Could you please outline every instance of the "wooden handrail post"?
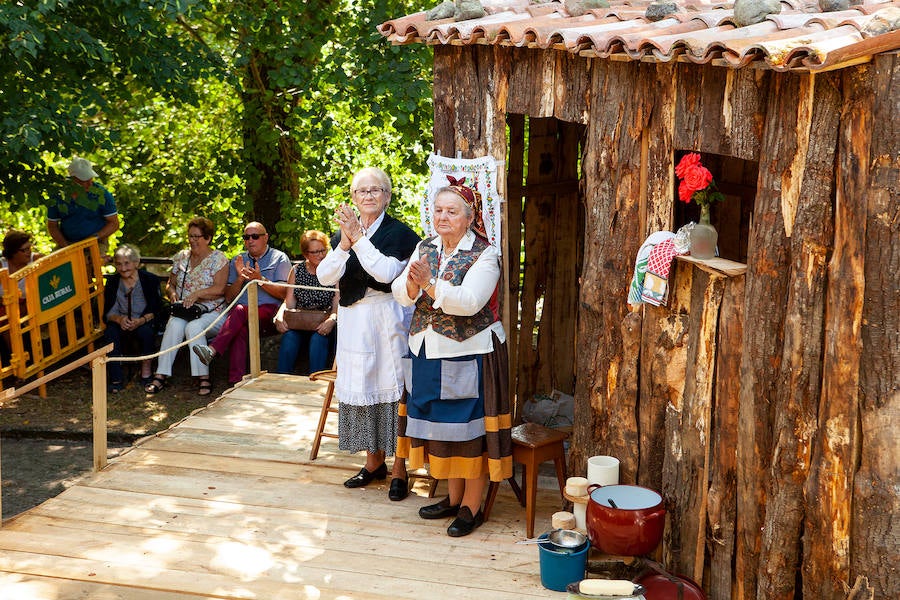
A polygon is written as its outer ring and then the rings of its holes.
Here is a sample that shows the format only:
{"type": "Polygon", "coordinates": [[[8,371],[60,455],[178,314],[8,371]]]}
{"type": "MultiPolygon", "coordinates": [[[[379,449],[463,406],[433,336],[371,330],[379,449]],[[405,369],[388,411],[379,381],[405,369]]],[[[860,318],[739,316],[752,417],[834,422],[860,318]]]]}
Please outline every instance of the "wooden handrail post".
{"type": "Polygon", "coordinates": [[[253,284],[248,287],[248,321],[250,373],[252,377],[256,378],[260,376],[261,370],[259,323],[258,285],[253,284]]]}
{"type": "Polygon", "coordinates": [[[108,358],[104,355],[91,360],[93,403],[92,409],[93,423],[93,465],[94,473],[101,470],[107,465],[107,390],[106,386],[107,374],[106,362],[108,358]]]}

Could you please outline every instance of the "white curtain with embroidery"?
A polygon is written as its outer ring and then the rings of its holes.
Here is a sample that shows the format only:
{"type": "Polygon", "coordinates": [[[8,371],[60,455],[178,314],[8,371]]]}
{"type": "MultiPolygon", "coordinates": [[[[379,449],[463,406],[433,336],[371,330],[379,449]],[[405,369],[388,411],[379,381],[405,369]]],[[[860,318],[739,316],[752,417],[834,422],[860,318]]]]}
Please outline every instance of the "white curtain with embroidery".
{"type": "Polygon", "coordinates": [[[449,158],[431,154],[427,161],[430,171],[429,181],[420,203],[420,218],[423,231],[427,237],[436,234],[433,225],[433,204],[435,195],[439,189],[448,185],[447,174],[456,178],[465,178],[465,185],[476,190],[481,194],[483,203],[482,213],[489,242],[498,250],[502,252],[500,235],[501,231],[501,212],[500,207],[501,199],[497,192],[496,185],[497,162],[494,158],[487,156],[473,159],[449,158]]]}

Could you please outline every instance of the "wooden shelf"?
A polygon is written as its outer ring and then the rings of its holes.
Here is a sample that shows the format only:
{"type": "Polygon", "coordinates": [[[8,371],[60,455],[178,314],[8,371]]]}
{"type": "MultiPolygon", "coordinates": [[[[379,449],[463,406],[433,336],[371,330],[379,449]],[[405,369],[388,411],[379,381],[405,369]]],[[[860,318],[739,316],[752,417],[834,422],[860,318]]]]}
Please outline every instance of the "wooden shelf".
{"type": "Polygon", "coordinates": [[[689,255],[676,256],[677,260],[693,264],[699,268],[715,274],[733,277],[745,274],[747,268],[746,264],[733,261],[717,257],[710,259],[698,259],[689,255]]]}

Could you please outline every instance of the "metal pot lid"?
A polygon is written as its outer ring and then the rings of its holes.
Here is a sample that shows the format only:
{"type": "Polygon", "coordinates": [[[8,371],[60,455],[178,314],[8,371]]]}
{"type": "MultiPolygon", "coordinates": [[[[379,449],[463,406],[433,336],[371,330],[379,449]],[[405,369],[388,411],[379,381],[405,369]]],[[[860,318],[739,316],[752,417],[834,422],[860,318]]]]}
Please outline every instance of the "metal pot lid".
{"type": "Polygon", "coordinates": [[[610,485],[600,487],[591,491],[590,496],[591,500],[605,507],[627,510],[641,510],[654,508],[662,504],[662,497],[657,492],[640,486],[626,485],[610,485]]]}

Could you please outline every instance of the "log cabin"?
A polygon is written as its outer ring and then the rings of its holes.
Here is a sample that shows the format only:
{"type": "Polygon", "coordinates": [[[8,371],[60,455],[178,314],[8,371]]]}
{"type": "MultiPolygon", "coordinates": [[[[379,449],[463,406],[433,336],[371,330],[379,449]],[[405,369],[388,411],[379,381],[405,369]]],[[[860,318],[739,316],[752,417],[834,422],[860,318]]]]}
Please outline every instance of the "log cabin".
{"type": "Polygon", "coordinates": [[[669,570],[695,578],[711,599],[900,598],[900,460],[900,96],[900,2],[875,0],[827,13],[813,0],[782,0],[779,10],[741,27],[732,2],[678,0],[662,3],[610,0],[610,7],[568,11],[574,3],[482,0],[486,16],[467,20],[429,20],[423,11],[383,23],[378,29],[392,44],[426,44],[433,48],[434,147],[440,156],[495,157],[503,206],[503,304],[517,404],[554,388],[575,396],[575,423],[568,460],[570,474],[583,476],[587,456],[609,454],[621,460],[621,481],[661,491],[668,511],[666,535],[656,555],[669,570]],[[674,165],[687,152],[699,152],[726,199],[712,207],[712,222],[719,234],[719,257],[708,262],[679,256],[671,269],[668,305],[628,307],[626,297],[638,250],[649,233],[675,230],[697,217],[696,207],[678,202],[674,165]]]}

